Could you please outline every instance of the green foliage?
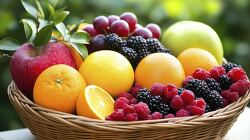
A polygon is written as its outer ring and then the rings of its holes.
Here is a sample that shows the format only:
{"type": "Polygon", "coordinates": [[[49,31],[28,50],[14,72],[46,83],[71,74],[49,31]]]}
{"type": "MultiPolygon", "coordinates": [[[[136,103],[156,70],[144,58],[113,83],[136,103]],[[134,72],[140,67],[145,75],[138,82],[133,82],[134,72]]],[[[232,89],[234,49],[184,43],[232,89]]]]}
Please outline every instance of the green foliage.
{"type": "Polygon", "coordinates": [[[52,32],[52,25],[47,25],[43,27],[36,35],[36,36],[33,41],[34,46],[42,46],[47,44],[51,38],[52,32]]]}
{"type": "Polygon", "coordinates": [[[0,50],[10,51],[14,51],[15,50],[19,47],[20,47],[20,43],[16,40],[12,38],[7,38],[9,37],[5,38],[1,40],[0,41],[0,50]]]}

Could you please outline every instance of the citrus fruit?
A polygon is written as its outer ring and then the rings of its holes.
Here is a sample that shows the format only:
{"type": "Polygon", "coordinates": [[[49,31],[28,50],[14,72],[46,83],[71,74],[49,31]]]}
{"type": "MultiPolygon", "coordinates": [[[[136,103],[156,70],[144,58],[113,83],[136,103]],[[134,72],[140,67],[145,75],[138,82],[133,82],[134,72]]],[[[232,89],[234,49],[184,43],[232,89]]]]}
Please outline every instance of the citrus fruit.
{"type": "Polygon", "coordinates": [[[100,51],[98,51],[93,53],[88,56],[82,64],[79,69],[79,71],[82,75],[86,81],[87,85],[96,85],[102,88],[114,97],[118,95],[119,95],[120,92],[129,90],[133,84],[134,80],[134,72],[132,67],[128,60],[122,55],[121,54],[114,51],[104,50],[100,51]]]}
{"type": "Polygon", "coordinates": [[[90,85],[85,88],[84,92],[79,95],[78,98],[76,106],[77,114],[78,115],[86,117],[95,119],[99,119],[103,120],[114,111],[114,101],[112,97],[103,89],[97,86],[93,85],[90,85]]]}
{"type": "Polygon", "coordinates": [[[213,54],[219,64],[222,64],[223,54],[223,47],[220,39],[216,32],[209,26],[203,23],[195,21],[179,21],[181,22],[177,22],[168,28],[164,33],[162,37],[162,44],[167,47],[170,48],[173,53],[177,56],[183,51],[189,48],[198,48],[206,50],[213,54]]]}
{"type": "Polygon", "coordinates": [[[177,86],[177,87],[181,87],[183,81],[185,77],[184,71],[182,66],[178,59],[171,55],[166,53],[155,53],[150,55],[149,55],[142,59],[138,65],[135,72],[135,82],[149,89],[154,83],[158,83],[167,84],[171,83],[177,86]]]}
{"type": "Polygon", "coordinates": [[[58,111],[69,113],[74,113],[76,105],[77,98],[79,94],[79,93],[83,92],[86,85],[85,81],[79,73],[78,71],[71,67],[63,64],[58,64],[60,65],[55,65],[48,68],[41,73],[38,77],[35,83],[33,91],[34,102],[44,107],[58,111]]]}
{"type": "Polygon", "coordinates": [[[186,75],[191,75],[197,68],[201,68],[206,70],[210,70],[211,69],[215,66],[218,66],[218,63],[213,55],[209,52],[205,50],[196,48],[191,48],[183,51],[178,57],[179,61],[181,62],[184,69],[186,75]]]}

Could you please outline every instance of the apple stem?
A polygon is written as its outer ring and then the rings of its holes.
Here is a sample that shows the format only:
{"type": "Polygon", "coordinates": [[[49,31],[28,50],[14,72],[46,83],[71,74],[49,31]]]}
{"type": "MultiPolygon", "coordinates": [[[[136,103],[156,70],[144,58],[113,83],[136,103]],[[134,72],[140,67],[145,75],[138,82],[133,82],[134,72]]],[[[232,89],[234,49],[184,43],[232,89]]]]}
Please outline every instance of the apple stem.
{"type": "Polygon", "coordinates": [[[38,56],[42,53],[43,47],[35,47],[35,55],[38,56]]]}

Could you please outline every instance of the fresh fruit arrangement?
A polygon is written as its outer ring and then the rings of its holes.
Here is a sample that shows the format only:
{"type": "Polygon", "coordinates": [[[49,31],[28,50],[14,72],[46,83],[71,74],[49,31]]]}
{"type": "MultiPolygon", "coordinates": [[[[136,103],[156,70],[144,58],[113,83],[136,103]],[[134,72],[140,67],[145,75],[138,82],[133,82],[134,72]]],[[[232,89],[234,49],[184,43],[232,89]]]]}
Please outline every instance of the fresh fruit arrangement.
{"type": "Polygon", "coordinates": [[[37,3],[39,10],[23,0],[22,4],[34,19],[24,19],[23,21],[27,43],[20,45],[13,39],[7,38],[0,41],[0,50],[16,50],[11,59],[10,68],[11,75],[13,80],[22,93],[37,104],[45,108],[95,119],[114,121],[129,121],[150,120],[199,115],[220,109],[236,101],[250,90],[250,82],[242,66],[229,62],[222,63],[223,51],[221,42],[215,31],[207,25],[193,21],[184,21],[178,22],[167,28],[161,40],[161,28],[156,24],[150,23],[144,27],[138,23],[136,15],[130,12],[126,12],[121,15],[99,16],[94,19],[92,24],[83,24],[72,26],[65,26],[63,21],[70,12],[57,9],[57,4],[48,1],[47,5],[50,9],[49,15],[45,16],[41,4],[37,3]],[[38,13],[30,12],[30,8],[38,13]]]}

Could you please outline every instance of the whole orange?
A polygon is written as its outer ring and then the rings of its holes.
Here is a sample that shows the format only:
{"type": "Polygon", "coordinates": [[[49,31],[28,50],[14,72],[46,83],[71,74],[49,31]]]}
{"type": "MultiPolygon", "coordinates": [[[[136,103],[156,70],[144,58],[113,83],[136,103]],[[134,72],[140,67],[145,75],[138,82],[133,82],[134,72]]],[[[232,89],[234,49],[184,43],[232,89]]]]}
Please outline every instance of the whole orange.
{"type": "Polygon", "coordinates": [[[214,66],[218,66],[219,65],[215,57],[209,52],[205,50],[197,48],[191,48],[183,51],[178,57],[179,61],[181,62],[184,69],[186,75],[191,75],[196,69],[201,68],[207,70],[211,70],[214,66]]]}
{"type": "Polygon", "coordinates": [[[79,94],[83,92],[86,85],[85,81],[84,80],[78,71],[71,67],[66,65],[60,64],[59,65],[55,65],[48,68],[41,73],[38,77],[35,83],[35,85],[33,91],[34,102],[44,107],[54,110],[69,113],[74,113],[76,108],[76,102],[79,94]]]}
{"type": "Polygon", "coordinates": [[[101,50],[103,51],[98,51],[93,53],[88,56],[82,64],[79,69],[79,71],[83,77],[86,81],[87,85],[96,85],[102,88],[109,93],[112,97],[116,97],[117,96],[123,91],[128,91],[132,86],[134,82],[134,72],[132,67],[130,63],[124,56],[117,52],[108,50],[101,50]]]}
{"type": "Polygon", "coordinates": [[[149,89],[155,83],[159,83],[166,84],[171,83],[177,86],[177,87],[181,87],[183,81],[185,77],[185,74],[182,66],[178,59],[171,55],[166,53],[155,53],[145,57],[145,58],[141,60],[136,69],[135,74],[135,82],[149,89]]]}

